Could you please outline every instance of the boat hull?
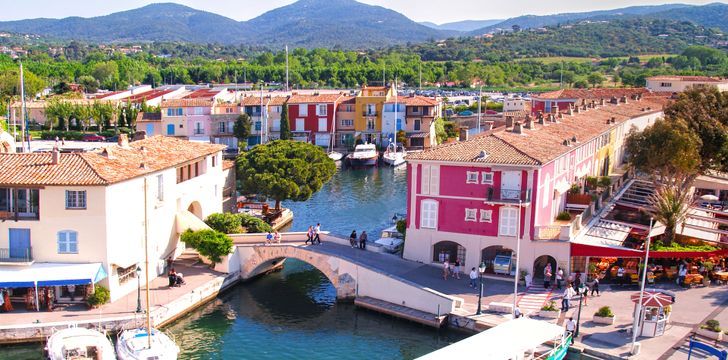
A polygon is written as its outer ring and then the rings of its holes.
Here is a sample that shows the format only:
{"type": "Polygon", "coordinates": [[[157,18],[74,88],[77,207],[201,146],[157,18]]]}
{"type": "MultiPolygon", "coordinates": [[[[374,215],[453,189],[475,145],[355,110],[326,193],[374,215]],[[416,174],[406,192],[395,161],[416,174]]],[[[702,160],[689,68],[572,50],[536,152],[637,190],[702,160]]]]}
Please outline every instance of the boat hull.
{"type": "Polygon", "coordinates": [[[97,331],[89,329],[72,327],[67,329],[60,330],[51,335],[46,346],[47,353],[50,360],[64,360],[75,357],[82,358],[93,355],[87,351],[91,348],[95,349],[93,351],[99,358],[108,359],[115,359],[114,349],[108,338],[103,334],[97,331]]]}
{"type": "Polygon", "coordinates": [[[179,352],[179,347],[165,334],[156,329],[152,329],[152,347],[148,348],[147,344],[149,340],[147,338],[147,333],[145,329],[133,329],[122,332],[116,344],[117,355],[117,359],[122,360],[144,360],[149,358],[153,358],[159,360],[176,360],[179,352]]]}
{"type": "Polygon", "coordinates": [[[372,166],[376,166],[378,161],[378,157],[361,158],[357,158],[349,157],[348,158],[349,165],[356,167],[372,166]]]}
{"type": "Polygon", "coordinates": [[[339,161],[341,160],[343,156],[341,153],[336,152],[332,152],[328,154],[328,157],[334,161],[339,161]]]}
{"type": "Polygon", "coordinates": [[[383,156],[383,162],[391,166],[398,166],[402,165],[406,162],[405,161],[403,156],[383,156]]]}

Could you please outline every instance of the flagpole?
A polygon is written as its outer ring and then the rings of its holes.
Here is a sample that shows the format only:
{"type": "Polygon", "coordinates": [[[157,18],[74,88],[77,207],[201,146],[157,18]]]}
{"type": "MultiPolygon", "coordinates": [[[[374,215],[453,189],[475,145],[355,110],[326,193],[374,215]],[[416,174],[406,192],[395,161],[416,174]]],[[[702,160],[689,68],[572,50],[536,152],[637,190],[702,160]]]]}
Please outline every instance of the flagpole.
{"type": "Polygon", "coordinates": [[[639,320],[640,320],[645,287],[647,274],[647,267],[649,256],[649,252],[651,237],[651,233],[653,226],[653,217],[650,220],[650,225],[647,236],[645,244],[646,249],[645,262],[644,262],[641,286],[639,300],[637,304],[633,322],[632,335],[631,352],[634,356],[635,352],[635,347],[637,336],[637,329],[639,325],[639,320]]]}

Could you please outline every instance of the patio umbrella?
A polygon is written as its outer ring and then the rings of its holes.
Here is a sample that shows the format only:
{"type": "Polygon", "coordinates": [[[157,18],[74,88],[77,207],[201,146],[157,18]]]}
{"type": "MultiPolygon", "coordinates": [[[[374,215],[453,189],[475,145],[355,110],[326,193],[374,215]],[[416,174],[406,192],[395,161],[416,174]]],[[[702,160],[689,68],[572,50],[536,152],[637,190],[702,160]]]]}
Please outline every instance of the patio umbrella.
{"type": "Polygon", "coordinates": [[[700,199],[707,201],[718,201],[719,199],[718,197],[712,194],[705,194],[700,197],[700,199]]]}
{"type": "MultiPolygon", "coordinates": [[[[661,292],[651,291],[645,291],[644,296],[642,300],[642,306],[657,307],[663,307],[669,305],[673,303],[672,297],[668,295],[661,292]]],[[[635,303],[639,302],[640,294],[639,292],[631,295],[631,300],[635,303]]]]}

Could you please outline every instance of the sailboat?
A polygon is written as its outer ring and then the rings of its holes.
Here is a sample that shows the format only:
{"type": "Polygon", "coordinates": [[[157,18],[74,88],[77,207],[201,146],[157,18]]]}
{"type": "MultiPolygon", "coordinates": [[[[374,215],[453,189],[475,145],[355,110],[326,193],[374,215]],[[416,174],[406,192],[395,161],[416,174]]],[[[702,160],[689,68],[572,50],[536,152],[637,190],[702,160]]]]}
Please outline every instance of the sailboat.
{"type": "Polygon", "coordinates": [[[48,341],[46,347],[49,360],[99,360],[116,359],[114,353],[114,349],[109,339],[103,334],[95,330],[73,326],[52,333],[48,341]]]}
{"type": "Polygon", "coordinates": [[[382,158],[385,163],[391,166],[397,166],[401,165],[405,163],[405,159],[406,153],[404,147],[400,146],[398,150],[396,135],[397,137],[396,130],[398,104],[397,97],[396,80],[395,83],[394,92],[395,94],[394,112],[395,132],[392,141],[383,155],[382,158]]]}
{"type": "Polygon", "coordinates": [[[119,360],[146,360],[150,359],[161,360],[176,360],[180,349],[168,335],[157,329],[152,328],[151,324],[150,305],[149,282],[148,233],[147,192],[148,186],[146,176],[144,179],[144,235],[146,288],[145,286],[146,298],[146,327],[134,329],[124,331],[119,335],[116,346],[117,356],[119,360]]]}
{"type": "Polygon", "coordinates": [[[335,140],[336,117],[336,104],[334,107],[333,119],[332,124],[333,122],[331,133],[331,137],[329,146],[328,157],[334,161],[336,162],[340,161],[343,157],[343,154],[334,150],[335,140]]]}

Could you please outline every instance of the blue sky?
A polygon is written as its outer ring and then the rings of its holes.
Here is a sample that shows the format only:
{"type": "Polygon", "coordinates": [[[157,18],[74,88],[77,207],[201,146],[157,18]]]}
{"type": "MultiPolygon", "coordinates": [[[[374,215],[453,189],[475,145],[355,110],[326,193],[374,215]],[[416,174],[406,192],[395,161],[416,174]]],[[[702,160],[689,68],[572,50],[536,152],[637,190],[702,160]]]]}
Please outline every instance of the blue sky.
{"type": "MultiPolygon", "coordinates": [[[[541,15],[565,12],[577,12],[602,9],[610,9],[635,5],[653,5],[674,2],[696,4],[712,3],[717,0],[643,0],[639,1],[621,0],[602,1],[580,0],[513,0],[509,1],[477,0],[359,0],[365,3],[383,6],[400,12],[417,21],[431,21],[437,23],[476,19],[502,19],[527,14],[541,15]]],[[[295,0],[161,0],[154,1],[139,0],[0,0],[0,21],[42,17],[59,18],[70,16],[92,17],[140,7],[150,3],[168,1],[183,4],[191,7],[216,13],[238,20],[247,20],[280,6],[290,4],[295,0]]]]}

